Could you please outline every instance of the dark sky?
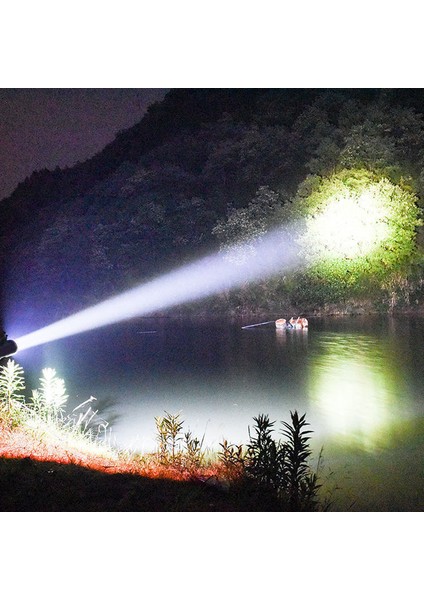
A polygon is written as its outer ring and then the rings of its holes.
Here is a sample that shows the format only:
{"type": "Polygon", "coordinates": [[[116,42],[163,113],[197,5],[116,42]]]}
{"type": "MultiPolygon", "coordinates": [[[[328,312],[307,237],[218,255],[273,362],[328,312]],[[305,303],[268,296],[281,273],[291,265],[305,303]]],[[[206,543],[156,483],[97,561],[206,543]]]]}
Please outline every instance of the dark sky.
{"type": "Polygon", "coordinates": [[[140,120],[149,104],[162,99],[168,90],[159,88],[151,89],[3,89],[0,93],[0,199],[10,195],[19,183],[34,171],[44,168],[53,169],[57,166],[62,167],[71,166],[92,156],[113,140],[118,131],[129,127],[140,120]]]}

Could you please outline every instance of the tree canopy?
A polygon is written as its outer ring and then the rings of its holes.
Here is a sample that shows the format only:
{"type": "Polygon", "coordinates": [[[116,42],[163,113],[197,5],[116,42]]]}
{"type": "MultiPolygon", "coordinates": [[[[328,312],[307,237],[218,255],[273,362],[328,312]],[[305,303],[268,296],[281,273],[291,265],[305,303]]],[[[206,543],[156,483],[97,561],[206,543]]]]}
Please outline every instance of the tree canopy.
{"type": "MultiPolygon", "coordinates": [[[[34,173],[0,204],[0,273],[5,284],[6,301],[20,311],[54,311],[61,314],[101,299],[215,249],[261,235],[297,215],[307,219],[305,263],[310,263],[314,237],[320,238],[328,223],[327,200],[340,190],[358,207],[372,206],[358,190],[366,185],[369,197],[386,199],[377,204],[381,241],[369,253],[364,238],[358,256],[339,256],[314,263],[313,268],[229,295],[226,306],[235,309],[279,307],[283,304],[317,308],[331,302],[345,302],[350,298],[366,298],[382,308],[421,304],[424,297],[422,255],[423,235],[417,207],[424,207],[424,104],[415,90],[263,90],[172,90],[162,102],[153,105],[140,123],[122,133],[97,156],[72,168],[34,173]]],[[[372,236],[366,221],[361,231],[372,236]]]]}
{"type": "Polygon", "coordinates": [[[389,288],[392,281],[405,276],[418,254],[416,239],[417,228],[422,225],[421,212],[417,205],[417,197],[399,184],[393,184],[386,178],[365,170],[344,170],[330,177],[315,179],[312,191],[307,197],[300,198],[294,205],[293,216],[304,219],[303,230],[298,240],[305,263],[304,273],[311,287],[320,287],[322,296],[330,300],[346,300],[353,297],[369,296],[371,289],[389,288]]]}

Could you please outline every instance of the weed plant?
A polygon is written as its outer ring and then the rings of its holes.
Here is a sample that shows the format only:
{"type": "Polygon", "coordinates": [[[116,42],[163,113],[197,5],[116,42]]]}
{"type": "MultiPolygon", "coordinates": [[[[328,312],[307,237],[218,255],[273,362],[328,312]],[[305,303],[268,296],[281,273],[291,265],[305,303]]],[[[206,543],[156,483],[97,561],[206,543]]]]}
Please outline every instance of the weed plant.
{"type": "Polygon", "coordinates": [[[25,389],[23,369],[11,359],[6,364],[0,366],[0,415],[3,425],[11,427],[21,425],[43,438],[53,438],[78,447],[84,446],[86,450],[98,450],[106,445],[110,448],[110,433],[107,422],[99,418],[96,411],[92,408],[93,397],[80,404],[68,414],[66,412],[67,396],[64,380],[58,377],[54,369],[43,369],[39,389],[33,390],[29,403],[25,402],[25,397],[20,392],[25,389]]]}
{"type": "Polygon", "coordinates": [[[317,474],[309,467],[309,459],[311,455],[309,444],[311,430],[304,429],[309,425],[306,421],[306,415],[301,416],[295,411],[290,413],[292,423],[282,422],[283,427],[281,431],[283,439],[275,441],[272,436],[275,422],[271,422],[268,415],[260,415],[254,418],[253,434],[249,431],[249,441],[244,462],[246,475],[254,481],[259,487],[277,495],[283,506],[293,511],[306,511],[315,510],[318,506],[318,491],[320,487],[317,474]]]}
{"type": "Polygon", "coordinates": [[[318,500],[318,491],[320,487],[316,473],[312,472],[308,462],[311,455],[309,443],[311,430],[304,430],[310,424],[306,422],[306,414],[300,417],[296,411],[290,413],[291,417],[291,424],[283,421],[282,423],[284,427],[281,433],[288,439],[283,443],[284,453],[283,459],[284,465],[284,476],[283,487],[284,493],[288,498],[289,505],[292,510],[309,510],[316,507],[318,500]]]}
{"type": "MultiPolygon", "coordinates": [[[[290,422],[282,421],[281,438],[274,440],[275,421],[270,421],[269,416],[261,414],[254,418],[254,426],[248,429],[249,440],[247,445],[238,445],[223,441],[212,469],[215,475],[205,477],[216,481],[231,494],[239,495],[250,502],[252,498],[266,510],[276,510],[309,511],[319,509],[318,494],[320,486],[317,475],[309,465],[311,454],[309,443],[311,430],[307,429],[306,415],[301,416],[295,411],[290,413],[290,422]]],[[[27,404],[22,393],[25,388],[22,368],[11,360],[0,367],[0,414],[1,424],[10,428],[16,425],[30,429],[41,438],[52,437],[58,442],[91,452],[112,451],[108,423],[100,418],[93,406],[95,398],[91,397],[67,414],[66,407],[68,399],[64,381],[57,376],[54,369],[43,369],[39,389],[33,390],[30,400],[27,404]]],[[[138,464],[145,467],[146,472],[177,473],[181,475],[198,478],[207,473],[211,466],[205,464],[204,439],[196,438],[191,430],[184,431],[181,415],[165,412],[163,416],[155,417],[158,447],[154,455],[139,457],[138,464]]],[[[125,452],[115,453],[123,459],[125,452]]]]}
{"type": "Polygon", "coordinates": [[[205,453],[203,447],[204,437],[200,440],[196,437],[194,437],[192,432],[189,430],[184,433],[185,460],[186,467],[190,469],[195,468],[193,469],[199,468],[204,464],[205,458],[205,453]]]}
{"type": "Polygon", "coordinates": [[[261,414],[253,419],[255,423],[253,436],[249,426],[248,430],[249,434],[249,442],[247,450],[245,465],[247,474],[254,478],[260,485],[277,489],[283,487],[285,482],[285,446],[279,442],[275,442],[272,437],[273,428],[275,421],[271,422],[268,416],[261,414]]]}
{"type": "Polygon", "coordinates": [[[5,425],[9,426],[18,425],[22,418],[24,395],[19,392],[25,390],[24,376],[23,369],[16,363],[13,360],[9,359],[6,364],[0,367],[0,415],[5,425]]]}
{"type": "Polygon", "coordinates": [[[172,414],[165,411],[164,416],[155,417],[158,447],[157,452],[157,458],[160,464],[185,469],[190,471],[198,469],[203,466],[205,457],[203,446],[204,437],[200,440],[194,436],[190,429],[183,433],[183,421],[180,414],[172,414]]]}
{"type": "Polygon", "coordinates": [[[225,438],[220,445],[221,449],[218,453],[218,458],[224,468],[224,475],[230,480],[239,480],[244,476],[245,468],[245,456],[246,452],[242,444],[238,445],[229,443],[225,438]]]}
{"type": "Polygon", "coordinates": [[[40,387],[32,392],[32,407],[36,414],[48,423],[58,423],[63,420],[63,416],[68,398],[65,387],[64,380],[58,377],[54,369],[48,368],[42,370],[42,376],[40,379],[40,387]]]}
{"type": "Polygon", "coordinates": [[[165,411],[165,416],[155,417],[156,428],[157,430],[158,452],[158,457],[161,462],[167,464],[174,463],[180,458],[181,450],[181,443],[183,439],[182,431],[184,422],[181,418],[179,413],[174,415],[171,414],[165,411]]]}

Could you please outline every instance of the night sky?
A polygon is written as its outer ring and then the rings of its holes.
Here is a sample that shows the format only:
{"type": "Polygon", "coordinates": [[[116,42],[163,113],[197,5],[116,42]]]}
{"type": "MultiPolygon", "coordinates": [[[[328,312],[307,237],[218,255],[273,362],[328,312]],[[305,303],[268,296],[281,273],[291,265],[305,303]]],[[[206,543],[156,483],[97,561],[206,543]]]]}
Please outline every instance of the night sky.
{"type": "Polygon", "coordinates": [[[9,196],[20,182],[33,172],[39,169],[71,166],[94,155],[115,138],[116,133],[131,126],[141,120],[148,106],[153,102],[162,100],[168,89],[73,89],[41,89],[0,89],[0,199],[9,196]]]}

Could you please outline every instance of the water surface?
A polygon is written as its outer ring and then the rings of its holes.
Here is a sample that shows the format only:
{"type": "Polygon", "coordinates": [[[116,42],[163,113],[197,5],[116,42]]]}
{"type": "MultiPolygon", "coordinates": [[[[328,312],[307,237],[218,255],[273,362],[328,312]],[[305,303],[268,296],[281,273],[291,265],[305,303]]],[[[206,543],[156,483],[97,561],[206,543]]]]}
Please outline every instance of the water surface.
{"type": "Polygon", "coordinates": [[[291,411],[305,412],[313,430],[313,444],[315,457],[323,450],[321,473],[327,489],[331,489],[336,508],[364,510],[421,510],[424,506],[424,404],[423,400],[424,368],[423,348],[424,320],[420,318],[343,318],[310,319],[310,331],[279,331],[271,325],[247,329],[240,328],[247,322],[228,322],[220,320],[195,321],[164,319],[142,319],[84,334],[18,353],[16,359],[24,368],[31,386],[35,387],[42,367],[53,367],[65,381],[70,397],[68,404],[72,407],[92,395],[98,399],[98,407],[111,423],[116,445],[151,451],[155,446],[154,417],[165,412],[180,413],[187,427],[209,447],[217,449],[224,438],[235,443],[246,443],[253,416],[266,412],[275,421],[277,434],[283,420],[288,420],[291,411]]]}

